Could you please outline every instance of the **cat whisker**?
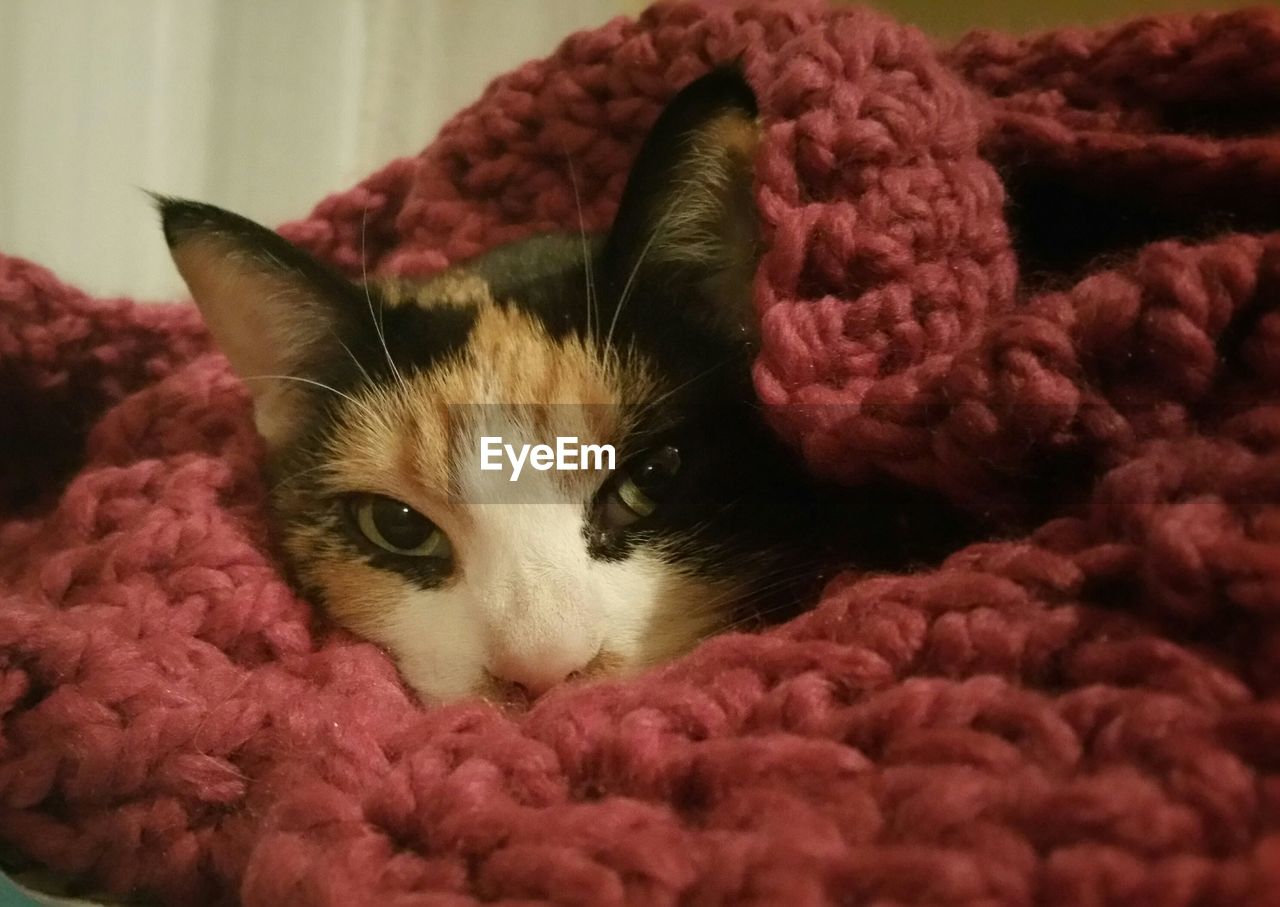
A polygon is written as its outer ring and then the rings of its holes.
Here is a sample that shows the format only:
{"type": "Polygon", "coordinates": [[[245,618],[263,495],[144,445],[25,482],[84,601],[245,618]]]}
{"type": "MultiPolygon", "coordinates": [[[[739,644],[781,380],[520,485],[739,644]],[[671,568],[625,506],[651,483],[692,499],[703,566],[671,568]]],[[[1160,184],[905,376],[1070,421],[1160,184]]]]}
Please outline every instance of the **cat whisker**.
{"type": "Polygon", "coordinates": [[[295,472],[282,478],[270,487],[269,492],[274,494],[296,481],[304,477],[330,468],[331,464],[327,462],[324,462],[295,472]]]}
{"type": "Polygon", "coordinates": [[[666,391],[656,398],[643,403],[638,411],[638,416],[643,416],[651,411],[678,393],[688,388],[719,370],[733,361],[736,356],[731,354],[702,372],[697,374],[678,385],[666,391]]]}
{"type": "MultiPolygon", "coordinates": [[[[757,580],[726,592],[701,605],[710,611],[727,603],[738,601],[751,595],[762,596],[786,587],[799,579],[812,575],[812,570],[826,563],[824,558],[804,559],[771,572],[757,580]]],[[[790,609],[803,610],[812,603],[798,598],[793,601],[783,601],[762,609],[755,610],[725,624],[719,625],[701,637],[699,642],[709,637],[739,629],[758,622],[767,622],[770,617],[790,609]]]]}
{"type": "Polygon", "coordinates": [[[334,329],[330,325],[329,332],[347,354],[365,379],[371,385],[375,384],[372,377],[347,344],[343,340],[334,329]]]}
{"type": "Polygon", "coordinates": [[[661,218],[646,243],[637,257],[618,300],[605,343],[606,348],[610,347],[612,337],[620,315],[630,295],[636,278],[647,256],[657,239],[662,233],[674,212],[669,210],[661,218]]]}
{"type": "Polygon", "coordinates": [[[593,338],[593,312],[598,323],[598,313],[591,257],[589,250],[576,172],[570,154],[564,152],[574,196],[578,219],[583,254],[586,288],[586,319],[587,325],[586,334],[589,341],[593,338]]]}
{"type": "Polygon", "coordinates": [[[749,583],[745,581],[740,585],[735,585],[733,589],[722,593],[711,601],[718,604],[728,601],[741,600],[746,593],[766,593],[783,587],[801,577],[808,576],[808,569],[821,562],[816,559],[812,561],[802,561],[796,564],[788,564],[785,568],[780,567],[752,579],[749,583]]]}
{"type": "MultiPolygon", "coordinates": [[[[329,333],[342,347],[369,383],[373,383],[371,376],[331,324],[327,324],[327,328],[329,333]]],[[[294,292],[289,289],[283,289],[275,293],[265,296],[262,304],[264,308],[273,308],[281,299],[286,299],[294,292]]],[[[279,264],[282,268],[286,266],[279,264]]]]}
{"type": "Polygon", "coordinates": [[[765,626],[773,622],[772,618],[779,614],[794,611],[796,615],[811,609],[817,602],[798,600],[781,602],[766,608],[753,612],[714,629],[705,634],[699,641],[700,642],[713,636],[738,631],[746,631],[756,627],[765,626]]]}
{"type": "Polygon", "coordinates": [[[368,284],[366,234],[367,230],[368,208],[366,205],[362,210],[361,233],[361,286],[364,294],[371,319],[391,372],[403,390],[408,390],[408,385],[391,357],[385,335],[383,324],[375,314],[371,294],[368,284]]]}
{"type": "Polygon", "coordinates": [[[297,382],[325,390],[349,402],[360,409],[372,418],[379,418],[378,414],[367,404],[348,394],[322,382],[297,376],[285,375],[255,375],[242,379],[246,381],[265,380],[277,380],[297,382]]]}

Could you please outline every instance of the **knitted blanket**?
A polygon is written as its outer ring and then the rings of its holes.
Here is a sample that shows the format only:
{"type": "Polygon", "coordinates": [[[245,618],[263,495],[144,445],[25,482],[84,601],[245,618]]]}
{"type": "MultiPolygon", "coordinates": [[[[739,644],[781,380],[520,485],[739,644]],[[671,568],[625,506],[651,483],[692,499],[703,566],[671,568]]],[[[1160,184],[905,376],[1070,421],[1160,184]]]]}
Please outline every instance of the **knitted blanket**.
{"type": "Polygon", "coordinates": [[[30,262],[0,256],[0,839],[8,860],[45,867],[97,891],[178,905],[747,904],[1280,904],[1280,233],[1280,102],[1280,12],[1144,20],[1106,31],[1064,31],[1024,40],[977,33],[940,52],[917,33],[860,10],[674,4],[571,37],[552,55],[500,78],[419,156],[394,162],[282,232],[347,272],[425,273],[505,240],[579,225],[574,183],[588,230],[607,225],[642,134],[674,91],[710,66],[739,57],[760,98],[764,127],[756,186],[765,249],[754,292],[764,331],[755,384],[774,423],[818,472],[849,482],[885,472],[944,493],[1013,527],[914,574],[838,576],[812,612],[767,633],[722,635],[673,664],[633,679],[568,687],[513,715],[477,703],[420,707],[382,652],[325,624],[282,580],[266,528],[260,454],[244,395],[189,308],[90,299],[30,262]]]}

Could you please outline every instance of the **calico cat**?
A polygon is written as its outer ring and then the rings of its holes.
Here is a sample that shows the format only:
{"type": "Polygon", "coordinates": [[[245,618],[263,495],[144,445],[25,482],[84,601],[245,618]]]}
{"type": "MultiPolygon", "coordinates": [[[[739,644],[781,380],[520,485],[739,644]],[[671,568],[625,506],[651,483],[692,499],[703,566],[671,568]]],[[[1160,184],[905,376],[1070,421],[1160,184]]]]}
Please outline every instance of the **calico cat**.
{"type": "Polygon", "coordinates": [[[750,290],[757,250],[751,177],[757,130],[755,98],[738,73],[720,69],[689,85],[663,111],[639,153],[606,236],[545,236],[503,247],[424,280],[350,283],[264,227],[209,205],[159,198],[165,238],[216,342],[251,390],[256,426],[267,444],[277,533],[297,585],[340,623],[391,651],[407,681],[428,701],[476,695],[510,703],[536,697],[563,680],[627,672],[671,658],[718,630],[792,616],[812,601],[826,572],[837,563],[883,566],[907,552],[896,521],[900,502],[876,489],[836,489],[810,477],[765,423],[749,377],[756,337],[750,290]],[[615,469],[526,469],[518,476],[481,468],[482,438],[531,444],[566,438],[616,452],[615,469]]]}

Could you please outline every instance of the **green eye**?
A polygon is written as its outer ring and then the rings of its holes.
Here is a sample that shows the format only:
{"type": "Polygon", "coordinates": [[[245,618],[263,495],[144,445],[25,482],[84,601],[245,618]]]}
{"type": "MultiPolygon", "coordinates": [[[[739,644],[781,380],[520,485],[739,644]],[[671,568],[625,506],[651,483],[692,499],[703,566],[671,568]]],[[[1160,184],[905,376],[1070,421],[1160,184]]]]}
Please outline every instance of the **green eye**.
{"type": "Polygon", "coordinates": [[[604,528],[617,531],[653,514],[672,491],[681,466],[681,458],[676,447],[666,446],[649,453],[636,460],[622,471],[620,480],[603,503],[601,518],[604,528]]]}
{"type": "Polygon", "coordinates": [[[405,557],[445,559],[451,556],[451,547],[447,537],[434,523],[408,505],[392,498],[371,494],[359,494],[351,497],[348,502],[349,512],[355,526],[363,537],[376,546],[390,553],[405,557]]]}

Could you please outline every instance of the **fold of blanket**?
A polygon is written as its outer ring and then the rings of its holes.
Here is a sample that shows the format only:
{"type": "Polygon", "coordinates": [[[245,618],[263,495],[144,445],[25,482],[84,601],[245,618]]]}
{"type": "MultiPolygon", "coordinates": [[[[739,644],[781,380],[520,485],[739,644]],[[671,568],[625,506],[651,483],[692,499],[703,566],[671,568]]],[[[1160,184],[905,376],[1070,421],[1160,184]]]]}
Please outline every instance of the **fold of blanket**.
{"type": "Polygon", "coordinates": [[[383,652],[324,625],[288,588],[271,554],[259,458],[243,391],[208,345],[192,308],[91,300],[33,264],[0,256],[0,836],[7,859],[46,867],[98,890],[185,905],[567,903],[1271,904],[1280,892],[1280,240],[1280,86],[1280,12],[1261,10],[1014,38],[976,33],[939,52],[915,32],[862,10],[673,3],[568,39],[555,54],[501,77],[418,157],[395,162],[281,231],[346,272],[424,273],[503,241],[545,230],[607,225],[642,133],[677,88],[715,64],[740,58],[761,103],[764,131],[756,185],[765,249],[754,292],[764,331],[755,384],[776,425],[817,472],[850,482],[887,471],[1025,528],[961,549],[936,570],[834,579],[813,612],[768,633],[717,637],[674,664],[630,680],[563,689],[517,717],[473,703],[425,710],[412,700],[383,652]]]}

